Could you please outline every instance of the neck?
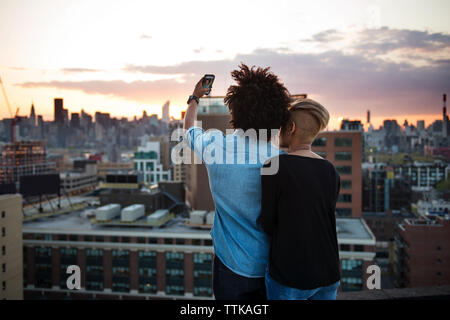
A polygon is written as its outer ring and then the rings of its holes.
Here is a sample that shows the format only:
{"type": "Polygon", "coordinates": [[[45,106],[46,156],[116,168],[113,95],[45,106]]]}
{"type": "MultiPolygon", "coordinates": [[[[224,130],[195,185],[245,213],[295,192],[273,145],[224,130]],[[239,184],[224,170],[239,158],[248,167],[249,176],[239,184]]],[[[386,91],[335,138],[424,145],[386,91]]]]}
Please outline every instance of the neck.
{"type": "Polygon", "coordinates": [[[289,153],[290,153],[302,150],[310,151],[311,149],[311,144],[305,143],[297,143],[289,146],[289,153]]]}

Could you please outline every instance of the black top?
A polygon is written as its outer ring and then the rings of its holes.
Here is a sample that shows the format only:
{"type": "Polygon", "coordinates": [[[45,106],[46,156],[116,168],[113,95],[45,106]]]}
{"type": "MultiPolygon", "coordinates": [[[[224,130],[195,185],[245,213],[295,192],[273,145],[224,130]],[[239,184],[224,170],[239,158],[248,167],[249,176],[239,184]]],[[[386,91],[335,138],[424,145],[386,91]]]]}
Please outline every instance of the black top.
{"type": "Polygon", "coordinates": [[[271,241],[269,261],[269,274],[276,281],[283,285],[298,289],[307,290],[330,285],[340,280],[339,263],[339,256],[336,227],[335,209],[340,187],[340,178],[334,166],[328,161],[324,159],[285,154],[279,156],[279,169],[276,175],[262,175],[262,209],[259,221],[262,225],[265,232],[271,236],[271,241]]]}

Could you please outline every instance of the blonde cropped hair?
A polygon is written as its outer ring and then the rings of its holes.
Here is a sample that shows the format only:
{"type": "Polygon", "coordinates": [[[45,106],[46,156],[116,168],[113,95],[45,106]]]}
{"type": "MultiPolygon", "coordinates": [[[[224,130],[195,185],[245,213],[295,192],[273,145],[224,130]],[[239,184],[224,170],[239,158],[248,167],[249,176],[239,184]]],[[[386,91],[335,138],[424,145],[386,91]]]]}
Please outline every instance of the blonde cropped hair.
{"type": "Polygon", "coordinates": [[[291,103],[289,110],[292,115],[297,111],[303,111],[308,113],[314,117],[318,121],[319,127],[319,131],[324,130],[327,126],[329,122],[330,117],[329,113],[326,108],[319,103],[311,99],[304,98],[306,99],[298,99],[291,103]]]}

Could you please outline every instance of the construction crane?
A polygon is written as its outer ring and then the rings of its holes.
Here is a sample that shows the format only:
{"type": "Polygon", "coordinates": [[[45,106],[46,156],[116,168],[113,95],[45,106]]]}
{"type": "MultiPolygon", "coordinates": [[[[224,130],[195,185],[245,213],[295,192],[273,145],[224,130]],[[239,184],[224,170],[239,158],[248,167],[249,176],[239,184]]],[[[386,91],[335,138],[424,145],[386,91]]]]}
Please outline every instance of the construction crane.
{"type": "Polygon", "coordinates": [[[3,81],[2,80],[0,76],[0,82],[2,89],[3,95],[7,105],[9,113],[11,117],[11,142],[14,143],[15,141],[15,129],[16,123],[20,121],[20,120],[18,117],[19,108],[16,109],[16,112],[14,116],[13,116],[12,112],[6,92],[3,81]]]}

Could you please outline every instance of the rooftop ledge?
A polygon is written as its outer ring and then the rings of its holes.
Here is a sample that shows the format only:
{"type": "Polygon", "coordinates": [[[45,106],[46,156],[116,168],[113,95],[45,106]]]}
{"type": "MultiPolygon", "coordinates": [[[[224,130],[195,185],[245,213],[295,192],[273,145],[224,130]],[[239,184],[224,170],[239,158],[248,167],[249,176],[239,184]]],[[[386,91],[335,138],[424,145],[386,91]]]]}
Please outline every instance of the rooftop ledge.
{"type": "Polygon", "coordinates": [[[439,286],[416,288],[404,288],[380,290],[368,290],[353,292],[340,292],[337,296],[337,300],[446,300],[450,299],[450,284],[445,286],[439,286]]]}

